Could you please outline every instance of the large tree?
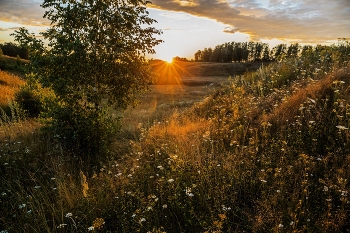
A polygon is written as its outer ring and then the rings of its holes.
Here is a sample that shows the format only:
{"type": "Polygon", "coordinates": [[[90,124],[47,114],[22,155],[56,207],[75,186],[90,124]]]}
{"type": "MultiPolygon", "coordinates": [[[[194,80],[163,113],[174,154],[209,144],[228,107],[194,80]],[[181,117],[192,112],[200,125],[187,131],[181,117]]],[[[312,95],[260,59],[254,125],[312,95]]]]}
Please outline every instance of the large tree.
{"type": "MultiPolygon", "coordinates": [[[[76,143],[81,148],[85,148],[91,143],[93,136],[89,135],[99,131],[101,124],[101,114],[105,114],[107,107],[124,108],[134,102],[138,93],[146,88],[151,81],[151,75],[148,62],[145,58],[145,53],[154,53],[153,47],[162,42],[153,36],[162,33],[151,25],[156,21],[150,18],[145,6],[150,2],[143,0],[44,0],[42,7],[46,9],[44,16],[51,22],[50,27],[45,32],[41,33],[43,40],[38,39],[23,28],[15,32],[15,40],[30,48],[31,73],[43,86],[51,88],[57,96],[58,105],[51,111],[53,119],[51,123],[60,132],[76,143]],[[91,132],[85,133],[86,127],[91,127],[91,132]]],[[[96,135],[98,145],[101,137],[96,135]]],[[[92,149],[97,145],[92,145],[92,149]]]]}

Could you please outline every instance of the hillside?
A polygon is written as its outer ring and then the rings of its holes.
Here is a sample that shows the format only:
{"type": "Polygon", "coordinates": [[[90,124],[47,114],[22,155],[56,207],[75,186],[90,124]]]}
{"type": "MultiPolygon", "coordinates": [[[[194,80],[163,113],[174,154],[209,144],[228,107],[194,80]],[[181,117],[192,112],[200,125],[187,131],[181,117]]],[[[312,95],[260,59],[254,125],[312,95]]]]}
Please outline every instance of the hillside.
{"type": "Polygon", "coordinates": [[[23,59],[11,57],[10,56],[0,55],[0,70],[2,70],[15,75],[23,78],[24,77],[24,73],[26,69],[25,65],[28,64],[29,61],[23,59]]]}
{"type": "Polygon", "coordinates": [[[19,90],[20,86],[24,85],[25,81],[24,81],[17,76],[14,75],[8,72],[7,72],[0,70],[0,107],[3,108],[11,101],[13,100],[15,92],[19,90]]]}
{"type": "MultiPolygon", "coordinates": [[[[197,85],[201,85],[201,80],[194,81],[191,77],[215,77],[213,76],[221,77],[225,76],[226,77],[231,76],[240,75],[248,71],[254,71],[261,67],[262,63],[222,63],[200,62],[196,62],[174,61],[170,64],[164,61],[160,60],[152,60],[151,63],[152,69],[155,75],[156,79],[156,84],[174,84],[197,85]]],[[[209,81],[202,80],[203,84],[207,84],[209,81]]]]}
{"type": "MultiPolygon", "coordinates": [[[[206,92],[207,86],[153,85],[153,90],[158,90],[156,96],[151,94],[142,96],[143,104],[128,113],[138,117],[124,119],[122,130],[116,134],[107,161],[100,161],[99,167],[91,171],[84,170],[80,157],[60,144],[58,134],[38,130],[41,121],[17,121],[0,124],[0,178],[0,209],[4,210],[0,222],[0,228],[10,232],[84,232],[88,230],[100,232],[165,232],[169,233],[190,232],[349,232],[350,227],[350,61],[346,51],[341,57],[338,51],[324,50],[270,64],[253,71],[232,77],[229,81],[206,92]],[[182,103],[177,102],[177,95],[183,95],[182,103]]],[[[167,67],[169,75],[179,71],[175,64],[167,67]]],[[[179,85],[184,80],[196,78],[179,75],[179,85]]],[[[178,66],[190,70],[190,64],[182,64],[178,66]]],[[[207,81],[220,76],[205,76],[207,81]]]]}

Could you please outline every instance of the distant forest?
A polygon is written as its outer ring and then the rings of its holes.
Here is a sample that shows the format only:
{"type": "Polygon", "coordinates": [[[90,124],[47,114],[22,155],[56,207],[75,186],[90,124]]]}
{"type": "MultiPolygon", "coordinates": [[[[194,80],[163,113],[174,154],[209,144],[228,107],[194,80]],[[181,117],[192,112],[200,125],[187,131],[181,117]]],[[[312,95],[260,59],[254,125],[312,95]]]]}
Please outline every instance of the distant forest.
{"type": "Polygon", "coordinates": [[[12,56],[10,57],[15,57],[19,56],[20,58],[28,60],[29,56],[29,53],[27,48],[24,48],[19,46],[14,43],[10,42],[6,42],[8,43],[0,44],[0,50],[1,50],[3,55],[12,56]]]}
{"type": "MultiPolygon", "coordinates": [[[[263,61],[261,62],[276,61],[290,57],[299,57],[304,55],[307,53],[312,53],[319,54],[338,50],[341,54],[345,54],[341,50],[347,48],[348,50],[349,40],[345,39],[339,39],[337,45],[315,45],[317,46],[306,45],[302,46],[297,43],[288,45],[286,44],[280,44],[270,49],[268,43],[254,42],[228,42],[214,47],[216,48],[205,48],[202,50],[198,50],[194,55],[194,61],[209,62],[220,62],[224,63],[237,62],[256,62],[263,61]]],[[[29,57],[28,49],[19,46],[9,41],[8,43],[0,44],[0,49],[4,55],[15,57],[18,56],[23,59],[28,59],[29,57]]],[[[187,59],[176,56],[172,59],[180,61],[188,61],[187,59]]]]}
{"type": "MultiPolygon", "coordinates": [[[[302,46],[297,43],[288,45],[286,44],[280,44],[270,49],[268,43],[254,42],[230,42],[219,45],[217,45],[214,49],[210,48],[204,48],[204,50],[198,50],[194,55],[194,61],[211,62],[247,62],[270,61],[277,61],[287,57],[298,57],[303,55],[306,53],[310,53],[314,52],[319,53],[332,50],[336,50],[341,49],[347,47],[344,45],[349,43],[349,41],[345,39],[339,39],[339,42],[337,46],[335,45],[330,46],[320,45],[315,46],[307,45],[302,46]]],[[[176,57],[175,60],[180,60],[181,58],[176,57]]]]}

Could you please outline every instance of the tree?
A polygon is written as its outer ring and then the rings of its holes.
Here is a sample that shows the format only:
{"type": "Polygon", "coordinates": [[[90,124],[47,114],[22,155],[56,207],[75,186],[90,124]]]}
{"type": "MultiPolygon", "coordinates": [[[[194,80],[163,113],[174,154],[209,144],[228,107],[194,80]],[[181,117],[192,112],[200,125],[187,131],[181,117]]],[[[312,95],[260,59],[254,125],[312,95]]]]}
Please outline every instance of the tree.
{"type": "Polygon", "coordinates": [[[30,48],[31,62],[31,73],[43,86],[51,88],[57,97],[57,105],[48,111],[53,120],[49,123],[61,136],[66,138],[65,142],[89,154],[99,154],[101,147],[108,138],[106,124],[118,120],[111,121],[110,108],[124,109],[129,105],[134,103],[139,92],[146,89],[147,85],[151,83],[151,75],[148,63],[145,57],[145,53],[155,53],[153,47],[162,42],[152,37],[162,32],[150,26],[156,21],[148,17],[148,13],[145,6],[150,2],[143,0],[45,0],[41,6],[47,10],[44,15],[51,23],[51,27],[42,33],[43,40],[37,39],[34,34],[30,34],[26,29],[22,28],[14,33],[15,39],[22,45],[30,48]],[[44,41],[48,41],[48,47],[45,47],[44,41]]]}
{"type": "Polygon", "coordinates": [[[203,51],[199,50],[195,53],[194,57],[195,55],[195,61],[202,61],[202,52],[203,51]]]}

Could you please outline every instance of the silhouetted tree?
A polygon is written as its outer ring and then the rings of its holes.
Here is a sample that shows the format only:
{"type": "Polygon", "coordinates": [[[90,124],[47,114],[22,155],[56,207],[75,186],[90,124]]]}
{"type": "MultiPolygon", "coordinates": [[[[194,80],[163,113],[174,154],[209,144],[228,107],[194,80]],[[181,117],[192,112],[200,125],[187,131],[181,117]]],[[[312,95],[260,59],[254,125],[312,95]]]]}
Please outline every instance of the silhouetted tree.
{"type": "Polygon", "coordinates": [[[15,57],[19,56],[19,57],[23,59],[27,59],[28,61],[28,49],[11,42],[6,42],[8,43],[0,44],[0,47],[3,52],[3,54],[8,56],[15,57]]]}

